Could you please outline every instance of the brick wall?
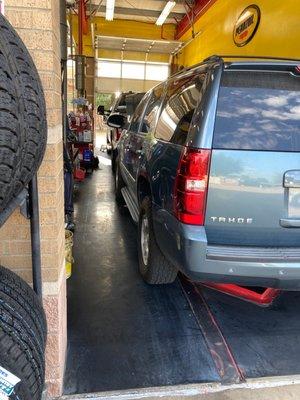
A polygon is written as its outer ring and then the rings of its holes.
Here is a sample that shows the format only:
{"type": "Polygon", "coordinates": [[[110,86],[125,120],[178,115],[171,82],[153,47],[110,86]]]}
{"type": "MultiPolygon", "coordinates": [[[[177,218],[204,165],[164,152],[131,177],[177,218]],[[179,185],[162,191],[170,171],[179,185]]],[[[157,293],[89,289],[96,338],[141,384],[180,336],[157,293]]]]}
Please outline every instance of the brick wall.
{"type": "MultiPolygon", "coordinates": [[[[66,325],[66,285],[64,263],[64,237],[63,182],[62,134],[61,117],[60,34],[59,0],[5,0],[5,15],[18,32],[28,48],[38,69],[44,89],[47,107],[48,135],[48,141],[46,153],[38,175],[42,255],[42,268],[44,303],[48,321],[48,342],[46,354],[46,377],[48,385],[48,391],[51,396],[57,396],[61,394],[64,369],[67,338],[66,325]]],[[[15,271],[27,281],[31,282],[31,270],[30,237],[29,223],[16,211],[0,231],[0,263],[15,271]]]]}

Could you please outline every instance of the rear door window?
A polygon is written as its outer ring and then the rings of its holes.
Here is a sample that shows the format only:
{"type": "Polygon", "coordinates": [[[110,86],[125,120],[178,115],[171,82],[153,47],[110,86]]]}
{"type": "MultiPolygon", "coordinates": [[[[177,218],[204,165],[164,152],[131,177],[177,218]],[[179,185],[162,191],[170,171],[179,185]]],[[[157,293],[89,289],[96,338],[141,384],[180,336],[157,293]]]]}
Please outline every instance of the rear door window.
{"type": "Polygon", "coordinates": [[[173,79],[169,82],[165,101],[157,124],[155,136],[159,139],[177,144],[184,145],[186,141],[188,133],[195,109],[199,101],[201,90],[205,77],[205,73],[199,73],[194,75],[186,77],[173,79]]]}
{"type": "Polygon", "coordinates": [[[213,147],[217,149],[279,151],[300,152],[300,78],[288,72],[238,71],[225,71],[222,78],[218,102],[214,134],[213,147]]]}
{"type": "Polygon", "coordinates": [[[149,93],[147,93],[138,105],[132,117],[128,131],[132,132],[137,133],[139,129],[144,113],[144,110],[149,98],[149,93]]]}
{"type": "Polygon", "coordinates": [[[155,129],[158,114],[162,100],[164,92],[165,85],[159,85],[159,86],[153,89],[152,93],[147,106],[142,124],[140,128],[140,132],[145,133],[152,133],[155,129]]]}

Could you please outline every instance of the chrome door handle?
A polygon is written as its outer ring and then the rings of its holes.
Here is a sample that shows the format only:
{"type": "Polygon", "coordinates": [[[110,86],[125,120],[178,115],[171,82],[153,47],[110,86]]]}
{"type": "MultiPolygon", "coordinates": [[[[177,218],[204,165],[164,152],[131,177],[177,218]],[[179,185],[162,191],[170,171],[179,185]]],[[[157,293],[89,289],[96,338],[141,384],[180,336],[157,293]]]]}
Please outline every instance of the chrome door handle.
{"type": "Polygon", "coordinates": [[[300,228],[300,219],[290,218],[281,218],[279,222],[282,227],[287,228],[300,228]]]}
{"type": "Polygon", "coordinates": [[[284,175],[284,179],[283,186],[286,188],[300,188],[300,170],[289,170],[291,171],[287,171],[284,175]]]}

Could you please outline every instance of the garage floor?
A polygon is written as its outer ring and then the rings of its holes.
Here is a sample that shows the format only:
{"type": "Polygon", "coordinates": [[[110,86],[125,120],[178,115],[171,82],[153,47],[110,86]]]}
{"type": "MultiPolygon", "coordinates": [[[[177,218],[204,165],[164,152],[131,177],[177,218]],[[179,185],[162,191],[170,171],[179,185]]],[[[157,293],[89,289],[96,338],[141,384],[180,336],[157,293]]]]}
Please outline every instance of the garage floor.
{"type": "Polygon", "coordinates": [[[178,279],[174,284],[163,287],[151,287],[143,283],[138,273],[137,260],[136,229],[126,209],[119,210],[114,201],[112,176],[108,160],[103,153],[100,162],[101,170],[97,171],[80,185],[76,200],[76,231],[74,241],[74,252],[75,262],[73,275],[68,282],[68,356],[65,380],[65,394],[89,393],[102,391],[203,382],[235,382],[254,377],[295,374],[300,374],[300,316],[299,311],[300,293],[289,293],[284,296],[280,305],[276,310],[261,309],[256,306],[201,287],[192,295],[183,278],[178,279]]]}

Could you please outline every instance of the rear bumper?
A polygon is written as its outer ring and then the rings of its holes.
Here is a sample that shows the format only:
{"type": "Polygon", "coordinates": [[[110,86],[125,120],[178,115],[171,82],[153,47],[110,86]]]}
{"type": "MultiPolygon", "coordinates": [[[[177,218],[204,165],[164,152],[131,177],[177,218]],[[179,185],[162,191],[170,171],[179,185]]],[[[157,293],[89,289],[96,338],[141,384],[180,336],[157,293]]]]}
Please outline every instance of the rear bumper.
{"type": "Polygon", "coordinates": [[[287,261],[286,253],[279,250],[281,249],[274,249],[274,256],[272,256],[272,250],[263,248],[258,251],[256,256],[254,251],[247,251],[252,248],[240,247],[240,257],[239,254],[239,248],[235,248],[222,246],[208,246],[204,227],[188,225],[180,223],[173,215],[164,210],[154,208],[154,228],[157,241],[162,251],[169,260],[182,272],[192,280],[205,282],[227,283],[231,283],[248,286],[256,286],[278,288],[285,290],[300,290],[300,258],[296,249],[295,254],[287,261]]]}

